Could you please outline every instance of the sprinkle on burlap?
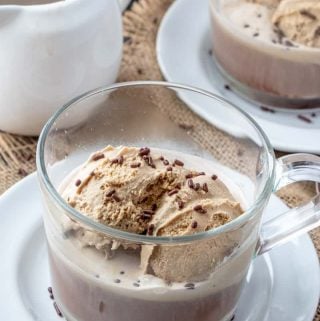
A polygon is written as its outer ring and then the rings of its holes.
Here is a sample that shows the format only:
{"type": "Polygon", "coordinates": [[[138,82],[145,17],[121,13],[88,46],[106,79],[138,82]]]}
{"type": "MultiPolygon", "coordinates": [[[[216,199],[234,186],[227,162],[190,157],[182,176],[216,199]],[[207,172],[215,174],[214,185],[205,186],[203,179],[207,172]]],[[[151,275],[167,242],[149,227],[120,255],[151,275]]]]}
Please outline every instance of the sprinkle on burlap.
{"type": "MultiPolygon", "coordinates": [[[[143,80],[164,80],[157,63],[155,45],[158,27],[165,12],[173,1],[169,0],[141,0],[133,4],[130,11],[126,11],[123,17],[124,35],[124,44],[123,59],[118,81],[143,80]]],[[[232,138],[217,129],[213,128],[191,111],[173,95],[164,95],[160,90],[155,92],[156,102],[161,111],[167,114],[173,122],[180,124],[193,139],[207,148],[219,159],[230,159],[235,168],[241,168],[251,157],[255,157],[254,150],[250,156],[250,148],[244,145],[249,152],[242,156],[241,147],[242,142],[235,144],[232,138]],[[221,155],[222,145],[225,152],[221,155]]],[[[35,170],[35,162],[36,138],[19,136],[0,132],[0,194],[22,178],[35,170]]],[[[296,183],[282,189],[278,194],[291,208],[307,202],[315,194],[314,183],[296,183]]],[[[311,235],[320,255],[320,229],[312,231],[311,235]]],[[[320,321],[320,308],[314,320],[320,321]]],[[[284,153],[277,153],[278,157],[284,153]]]]}

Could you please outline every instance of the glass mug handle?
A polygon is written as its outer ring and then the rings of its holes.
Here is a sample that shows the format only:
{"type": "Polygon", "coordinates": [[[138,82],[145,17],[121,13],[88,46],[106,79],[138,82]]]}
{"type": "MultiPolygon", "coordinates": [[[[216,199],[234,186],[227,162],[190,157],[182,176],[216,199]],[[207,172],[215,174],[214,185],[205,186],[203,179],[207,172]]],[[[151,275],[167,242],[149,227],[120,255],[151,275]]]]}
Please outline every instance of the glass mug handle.
{"type": "MultiPolygon", "coordinates": [[[[259,255],[264,253],[277,246],[287,242],[291,238],[309,231],[319,226],[320,226],[320,194],[317,194],[310,202],[305,205],[291,209],[282,214],[263,223],[261,229],[259,242],[258,242],[256,254],[259,255]]],[[[320,182],[320,157],[309,154],[292,154],[278,159],[276,165],[276,178],[274,192],[291,183],[304,180],[320,182]]]]}

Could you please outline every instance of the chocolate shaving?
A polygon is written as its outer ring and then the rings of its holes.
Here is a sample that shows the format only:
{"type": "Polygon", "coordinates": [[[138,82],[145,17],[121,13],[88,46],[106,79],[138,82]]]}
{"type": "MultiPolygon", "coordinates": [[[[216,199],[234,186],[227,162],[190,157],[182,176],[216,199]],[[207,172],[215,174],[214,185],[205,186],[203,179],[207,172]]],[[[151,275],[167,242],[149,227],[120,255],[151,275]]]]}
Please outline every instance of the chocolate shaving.
{"type": "Polygon", "coordinates": [[[114,282],[115,283],[119,284],[120,282],[121,284],[121,280],[119,279],[115,279],[114,282]]]}
{"type": "Polygon", "coordinates": [[[187,173],[189,174],[185,175],[185,178],[188,179],[193,178],[194,174],[193,176],[193,173],[187,173]]]}
{"type": "Polygon", "coordinates": [[[51,293],[49,297],[50,297],[51,300],[54,300],[54,295],[51,293]]]}
{"type": "Polygon", "coordinates": [[[155,202],[153,205],[152,203],[151,209],[153,212],[157,210],[157,205],[155,202]]]}
{"type": "Polygon", "coordinates": [[[207,183],[204,183],[202,187],[203,191],[205,191],[207,194],[209,190],[208,191],[208,187],[207,183]]]}
{"type": "Polygon", "coordinates": [[[309,11],[308,11],[304,9],[302,10],[300,10],[300,14],[311,19],[312,20],[317,20],[317,17],[309,11]]]}
{"type": "Polygon", "coordinates": [[[244,24],[243,28],[244,27],[245,28],[249,28],[251,26],[248,24],[244,24]]]}
{"type": "Polygon", "coordinates": [[[97,153],[93,155],[92,158],[93,161],[97,161],[105,157],[106,156],[102,153],[97,153]]]}
{"type": "Polygon", "coordinates": [[[169,197],[170,196],[171,196],[178,193],[180,191],[178,189],[174,189],[168,192],[169,197]]]}
{"type": "Polygon", "coordinates": [[[224,87],[226,90],[231,90],[231,87],[227,84],[225,84],[224,87]]]}
{"type": "Polygon", "coordinates": [[[163,163],[165,166],[169,165],[169,161],[165,159],[164,161],[163,159],[163,163]]]}
{"type": "Polygon", "coordinates": [[[205,172],[199,172],[195,174],[194,173],[194,177],[201,176],[205,175],[205,172]]]}
{"type": "Polygon", "coordinates": [[[205,214],[206,212],[206,211],[201,205],[197,205],[192,209],[195,211],[201,214],[205,214]]]}
{"type": "Polygon", "coordinates": [[[79,179],[77,179],[75,183],[75,187],[76,185],[77,187],[81,185],[81,180],[79,179]]]}
{"type": "Polygon", "coordinates": [[[212,180],[216,180],[218,177],[218,176],[214,174],[214,175],[211,176],[212,180]]]}
{"type": "Polygon", "coordinates": [[[198,223],[196,222],[198,221],[193,221],[191,225],[192,228],[197,228],[198,223]]]}
{"type": "Polygon", "coordinates": [[[174,162],[175,165],[180,166],[184,166],[184,163],[181,161],[177,159],[175,159],[174,162]]]}
{"type": "Polygon", "coordinates": [[[258,34],[257,32],[253,34],[253,37],[258,37],[259,36],[259,32],[258,34]]]}
{"type": "Polygon", "coordinates": [[[306,116],[299,114],[297,117],[301,120],[307,123],[312,123],[312,120],[306,116]]]}
{"type": "Polygon", "coordinates": [[[139,152],[139,156],[142,156],[149,155],[150,151],[151,150],[147,147],[143,147],[145,148],[141,148],[139,152]]]}
{"type": "Polygon", "coordinates": [[[48,291],[51,295],[53,292],[52,287],[48,287],[48,291]]]}
{"type": "Polygon", "coordinates": [[[139,162],[135,163],[133,163],[129,166],[132,168],[137,168],[141,166],[141,163],[139,162]]]}
{"type": "Polygon", "coordinates": [[[106,193],[106,197],[110,197],[116,192],[115,189],[112,189],[106,193]]]}
{"type": "Polygon", "coordinates": [[[173,170],[171,166],[169,166],[165,169],[168,171],[172,171],[173,170]]]}

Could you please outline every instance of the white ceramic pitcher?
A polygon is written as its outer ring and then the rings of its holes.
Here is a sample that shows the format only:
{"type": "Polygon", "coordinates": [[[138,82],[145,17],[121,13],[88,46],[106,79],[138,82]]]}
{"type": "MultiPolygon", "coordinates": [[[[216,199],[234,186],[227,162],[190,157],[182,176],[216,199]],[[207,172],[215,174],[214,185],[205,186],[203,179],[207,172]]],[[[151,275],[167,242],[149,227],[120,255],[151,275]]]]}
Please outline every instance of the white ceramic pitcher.
{"type": "Polygon", "coordinates": [[[121,12],[117,0],[64,0],[59,1],[41,0],[0,0],[0,130],[27,135],[38,135],[42,127],[55,110],[62,106],[65,102],[78,95],[93,88],[115,82],[120,63],[122,50],[122,31],[121,12]]]}

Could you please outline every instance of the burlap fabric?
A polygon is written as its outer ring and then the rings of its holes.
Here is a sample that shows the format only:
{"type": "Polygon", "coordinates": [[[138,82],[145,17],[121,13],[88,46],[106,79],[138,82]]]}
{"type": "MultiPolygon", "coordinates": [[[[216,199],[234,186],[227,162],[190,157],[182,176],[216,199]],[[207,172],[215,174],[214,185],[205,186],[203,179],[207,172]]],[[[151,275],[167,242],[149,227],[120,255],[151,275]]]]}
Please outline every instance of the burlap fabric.
{"type": "MultiPolygon", "coordinates": [[[[158,27],[162,17],[172,2],[174,0],[142,0],[134,2],[130,9],[126,11],[123,17],[124,33],[124,51],[122,64],[118,80],[120,81],[139,80],[164,80],[156,60],[155,43],[158,27]]],[[[16,182],[35,170],[35,155],[37,140],[35,137],[24,137],[0,132],[0,195],[16,182]]],[[[235,146],[230,138],[222,133],[203,124],[199,118],[194,113],[187,109],[174,98],[168,96],[164,97],[157,97],[160,101],[159,106],[177,123],[186,125],[191,124],[202,129],[191,134],[196,141],[208,139],[209,135],[209,131],[216,131],[214,136],[217,141],[217,145],[222,143],[229,149],[228,156],[232,159],[236,159],[239,151],[239,146],[235,146]]],[[[290,207],[295,207],[308,201],[315,193],[314,184],[305,182],[293,184],[283,189],[277,193],[290,207]]],[[[320,230],[318,229],[310,233],[320,256],[320,230]]],[[[318,308],[318,313],[314,320],[320,321],[320,308],[318,308]]],[[[281,156],[281,152],[276,155],[281,156]]]]}

